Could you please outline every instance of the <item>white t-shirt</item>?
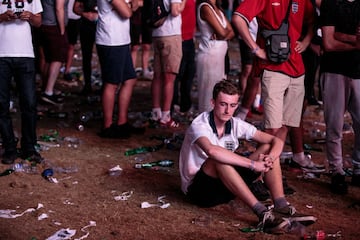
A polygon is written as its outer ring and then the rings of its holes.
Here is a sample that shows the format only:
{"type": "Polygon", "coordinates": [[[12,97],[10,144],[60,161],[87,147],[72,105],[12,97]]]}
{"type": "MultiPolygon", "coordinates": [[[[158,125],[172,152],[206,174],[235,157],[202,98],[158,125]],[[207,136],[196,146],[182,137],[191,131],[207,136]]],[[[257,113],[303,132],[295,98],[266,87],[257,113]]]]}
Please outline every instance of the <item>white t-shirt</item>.
{"type": "Polygon", "coordinates": [[[75,0],[69,0],[68,5],[68,18],[70,19],[77,20],[81,18],[82,17],[78,15],[73,12],[73,8],[75,0]]]}
{"type": "Polygon", "coordinates": [[[181,179],[181,185],[182,191],[186,194],[188,188],[197,172],[199,171],[202,165],[208,157],[206,154],[195,142],[199,137],[207,137],[211,143],[225,148],[231,151],[235,151],[239,145],[239,138],[246,139],[251,139],[257,130],[254,126],[238,118],[231,118],[226,125],[225,134],[219,139],[216,133],[214,121],[212,116],[213,112],[204,112],[195,118],[190,126],[187,130],[180,152],[179,163],[179,168],[181,179]]]}
{"type": "MultiPolygon", "coordinates": [[[[153,29],[152,36],[155,37],[161,37],[168,36],[181,35],[181,25],[182,23],[181,14],[175,17],[170,14],[169,14],[166,19],[162,26],[161,26],[157,28],[153,29]]],[[[164,0],[164,4],[166,9],[171,9],[171,3],[180,3],[183,1],[181,0],[164,0]]]]}
{"type": "MultiPolygon", "coordinates": [[[[258,23],[256,18],[252,18],[254,19],[249,23],[249,31],[251,36],[254,41],[256,41],[257,37],[258,29],[258,23]]],[[[238,37],[240,39],[242,39],[239,34],[238,37]]]]}
{"type": "MultiPolygon", "coordinates": [[[[32,41],[32,36],[30,23],[26,21],[18,20],[7,22],[2,22],[0,25],[0,57],[27,57],[34,58],[34,53],[32,41]]],[[[41,13],[43,9],[40,1],[33,1],[30,3],[27,1],[20,2],[10,1],[11,5],[9,9],[7,4],[0,4],[0,15],[10,9],[15,12],[28,11],[34,14],[41,13]]]]}
{"type": "Polygon", "coordinates": [[[130,22],[128,18],[122,18],[113,8],[111,4],[104,0],[100,0],[102,1],[97,1],[98,11],[98,19],[96,31],[96,44],[108,46],[120,46],[130,44],[131,40],[130,39],[130,22]]]}

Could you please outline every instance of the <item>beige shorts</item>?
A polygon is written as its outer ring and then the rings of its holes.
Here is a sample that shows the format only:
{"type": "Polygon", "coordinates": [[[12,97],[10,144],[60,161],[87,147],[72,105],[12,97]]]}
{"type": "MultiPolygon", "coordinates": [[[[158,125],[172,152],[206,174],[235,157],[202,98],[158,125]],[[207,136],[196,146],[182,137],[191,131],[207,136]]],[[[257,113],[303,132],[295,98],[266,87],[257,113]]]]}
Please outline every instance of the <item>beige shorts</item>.
{"type": "Polygon", "coordinates": [[[178,74],[182,56],[182,42],[181,35],[174,35],[176,36],[157,37],[153,37],[154,59],[154,72],[161,73],[171,73],[178,74]]]}
{"type": "Polygon", "coordinates": [[[270,129],[279,128],[283,126],[298,127],[300,123],[302,112],[305,89],[304,88],[304,75],[296,78],[291,77],[282,73],[264,70],[262,77],[262,96],[264,111],[264,124],[265,128],[270,129]]]}

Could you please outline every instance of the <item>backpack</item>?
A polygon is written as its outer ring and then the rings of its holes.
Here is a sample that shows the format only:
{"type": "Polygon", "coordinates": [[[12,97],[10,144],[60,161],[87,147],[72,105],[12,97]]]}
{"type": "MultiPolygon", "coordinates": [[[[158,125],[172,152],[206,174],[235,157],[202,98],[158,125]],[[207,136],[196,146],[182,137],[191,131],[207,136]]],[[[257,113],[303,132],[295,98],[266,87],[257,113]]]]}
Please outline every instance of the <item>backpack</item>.
{"type": "Polygon", "coordinates": [[[170,12],[166,7],[164,3],[164,1],[169,1],[167,0],[144,0],[143,11],[143,15],[142,15],[145,24],[152,28],[157,28],[161,26],[165,21],[166,17],[170,14],[170,12]]]}

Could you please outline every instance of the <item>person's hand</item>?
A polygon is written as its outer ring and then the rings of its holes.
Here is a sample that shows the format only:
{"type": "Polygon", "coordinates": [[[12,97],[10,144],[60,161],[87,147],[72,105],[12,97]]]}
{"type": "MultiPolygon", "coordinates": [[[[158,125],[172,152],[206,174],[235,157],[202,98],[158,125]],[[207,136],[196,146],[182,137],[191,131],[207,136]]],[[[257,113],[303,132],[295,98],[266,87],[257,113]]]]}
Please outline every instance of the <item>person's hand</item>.
{"type": "Polygon", "coordinates": [[[31,12],[27,11],[24,11],[22,12],[17,15],[18,19],[25,21],[30,21],[31,18],[33,14],[31,12]]]}
{"type": "Polygon", "coordinates": [[[274,161],[272,157],[268,155],[260,154],[259,157],[258,161],[254,161],[254,171],[259,172],[267,172],[272,169],[274,161]]]}
{"type": "Polygon", "coordinates": [[[98,13],[96,12],[84,12],[82,15],[83,17],[92,22],[96,22],[98,19],[98,13]]]}
{"type": "Polygon", "coordinates": [[[300,41],[296,41],[295,50],[296,52],[301,53],[305,51],[307,47],[307,44],[303,43],[305,42],[300,41]]]}
{"type": "Polygon", "coordinates": [[[259,48],[255,53],[255,55],[259,58],[263,60],[267,60],[267,58],[265,50],[261,48],[259,48]]]}
{"type": "Polygon", "coordinates": [[[12,10],[7,10],[7,11],[0,15],[0,18],[2,22],[6,22],[13,21],[18,18],[17,17],[12,10]]]}

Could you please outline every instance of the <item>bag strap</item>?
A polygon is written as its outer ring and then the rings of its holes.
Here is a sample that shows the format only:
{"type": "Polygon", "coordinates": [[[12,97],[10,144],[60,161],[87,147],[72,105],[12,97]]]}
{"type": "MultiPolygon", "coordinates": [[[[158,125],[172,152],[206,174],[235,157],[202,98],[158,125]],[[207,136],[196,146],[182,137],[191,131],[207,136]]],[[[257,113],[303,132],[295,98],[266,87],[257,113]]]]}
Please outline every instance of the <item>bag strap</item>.
{"type": "Polygon", "coordinates": [[[292,3],[292,0],[290,0],[287,11],[286,15],[283,21],[284,22],[288,22],[288,18],[289,16],[292,3]]]}

